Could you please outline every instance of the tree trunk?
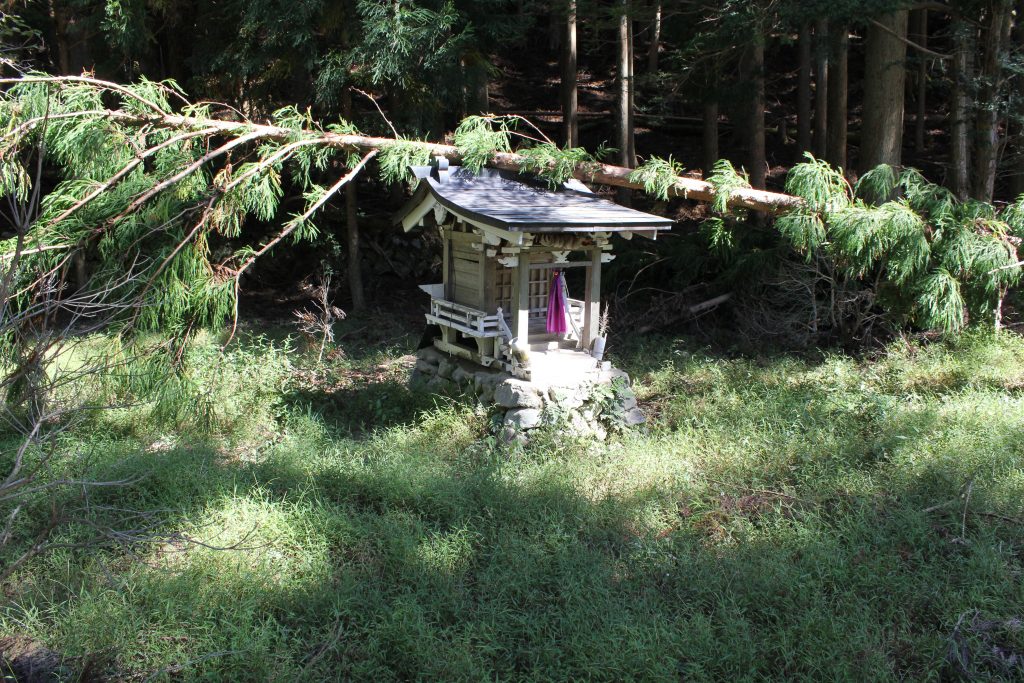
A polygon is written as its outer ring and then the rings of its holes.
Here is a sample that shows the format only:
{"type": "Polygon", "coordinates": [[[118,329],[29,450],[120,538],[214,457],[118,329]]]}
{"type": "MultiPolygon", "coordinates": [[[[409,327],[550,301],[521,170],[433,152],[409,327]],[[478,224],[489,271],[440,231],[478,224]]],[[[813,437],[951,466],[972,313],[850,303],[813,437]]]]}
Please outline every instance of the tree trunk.
{"type": "MultiPolygon", "coordinates": [[[[632,11],[628,15],[630,20],[626,23],[627,33],[627,45],[629,49],[629,57],[626,61],[629,71],[629,104],[626,110],[628,115],[627,130],[629,131],[627,153],[629,160],[628,166],[633,169],[637,164],[636,131],[636,122],[634,118],[636,111],[636,55],[633,49],[633,16],[632,11]]],[[[627,0],[627,5],[629,8],[629,0],[627,0]]]]}
{"type": "Polygon", "coordinates": [[[68,29],[68,23],[64,8],[60,7],[57,0],[50,0],[48,4],[48,11],[54,27],[54,40],[57,50],[56,65],[60,74],[71,75],[68,29]]]}
{"type": "Polygon", "coordinates": [[[659,0],[655,0],[654,5],[654,14],[650,28],[650,38],[648,46],[647,61],[647,71],[655,74],[658,70],[661,30],[662,8],[662,2],[659,0]]]}
{"type": "Polygon", "coordinates": [[[811,73],[812,51],[812,37],[810,25],[806,23],[800,27],[798,47],[799,52],[797,106],[797,156],[798,160],[802,157],[803,153],[811,149],[811,73]]]}
{"type": "Polygon", "coordinates": [[[353,311],[359,311],[365,307],[365,295],[361,273],[360,231],[358,223],[356,183],[353,181],[346,184],[345,195],[348,279],[353,311]]]}
{"type": "MultiPolygon", "coordinates": [[[[1018,117],[1014,117],[1012,121],[1008,120],[1007,125],[1007,146],[1011,171],[1009,179],[1009,198],[1014,201],[1024,193],[1024,122],[1018,117]],[[1016,135],[1010,136],[1011,126],[1016,135]]],[[[1011,34],[1011,41],[1009,49],[1018,54],[1024,49],[1024,25],[1020,20],[1023,1],[1018,0],[1014,24],[1011,34]]],[[[1014,112],[1020,110],[1021,94],[1018,87],[1015,92],[1011,93],[1011,98],[1007,105],[1008,111],[1014,112]]]]}
{"type": "Polygon", "coordinates": [[[747,170],[751,186],[758,189],[764,189],[765,185],[767,168],[765,145],[765,116],[764,63],[764,35],[755,35],[744,52],[743,69],[744,82],[749,84],[750,91],[747,103],[747,170]]]}
{"type": "Polygon", "coordinates": [[[705,177],[709,176],[714,165],[719,160],[719,108],[717,98],[709,97],[703,102],[702,121],[703,126],[702,143],[702,166],[705,177]]]}
{"type": "Polygon", "coordinates": [[[901,162],[905,85],[906,38],[908,15],[906,9],[881,16],[877,21],[868,25],[865,44],[864,109],[861,133],[859,166],[862,173],[880,164],[899,166],[901,162]]]}
{"type": "Polygon", "coordinates": [[[953,85],[953,94],[951,106],[951,191],[961,200],[965,200],[969,194],[970,143],[969,137],[971,105],[969,91],[969,82],[972,77],[971,50],[973,42],[970,37],[974,30],[965,22],[959,21],[954,25],[955,43],[952,73],[953,85]]]}
{"type": "Polygon", "coordinates": [[[580,147],[578,119],[577,58],[576,12],[577,0],[568,0],[565,28],[565,38],[562,51],[562,76],[561,80],[562,96],[563,130],[563,139],[567,148],[580,147]]]}
{"type": "MultiPolygon", "coordinates": [[[[925,131],[926,127],[928,62],[925,53],[919,53],[916,74],[914,104],[915,102],[915,126],[914,143],[916,152],[921,153],[925,150],[925,131]]],[[[927,47],[928,39],[928,9],[920,9],[912,13],[914,42],[922,47],[927,47]]]]}
{"type": "MultiPolygon", "coordinates": [[[[281,142],[294,141],[297,133],[294,129],[249,121],[237,121],[173,114],[140,113],[122,110],[111,110],[104,115],[110,119],[128,125],[168,130],[189,131],[211,130],[214,135],[235,137],[256,137],[260,140],[281,142]]],[[[366,154],[393,146],[400,141],[393,138],[338,133],[314,129],[300,131],[304,138],[316,139],[322,147],[366,154]]],[[[738,188],[729,193],[728,206],[766,212],[779,212],[804,206],[803,200],[796,196],[748,188],[738,188]]],[[[573,171],[573,177],[588,183],[632,189],[643,189],[643,184],[631,179],[632,170],[624,167],[598,163],[581,165],[573,171]]],[[[715,189],[709,182],[686,176],[677,176],[669,190],[670,196],[683,196],[695,201],[711,201],[716,197],[715,189]]],[[[444,156],[457,165],[464,160],[460,149],[450,144],[401,140],[400,144],[414,148],[429,156],[444,156]]],[[[524,156],[511,152],[494,152],[485,163],[486,167],[518,173],[527,161],[524,156]]],[[[68,78],[41,76],[28,76],[16,79],[7,79],[7,83],[16,82],[48,82],[58,84],[85,82],[98,83],[108,87],[117,85],[84,77],[68,78]]]]}
{"type": "Polygon", "coordinates": [[[825,157],[832,165],[846,169],[847,164],[848,102],[848,75],[849,29],[846,25],[833,27],[830,38],[828,106],[828,123],[826,153],[825,157]]]}
{"type": "MultiPolygon", "coordinates": [[[[635,168],[635,158],[631,153],[633,146],[632,113],[631,109],[632,97],[632,72],[630,44],[631,25],[630,10],[630,0],[622,0],[618,26],[618,63],[617,124],[616,128],[618,155],[620,165],[627,168],[635,168]]],[[[624,189],[618,192],[619,203],[629,205],[631,193],[624,189]]]]}
{"type": "Polygon", "coordinates": [[[999,140],[999,110],[998,99],[1002,83],[1002,63],[1011,25],[1012,3],[1008,0],[994,0],[990,3],[988,19],[983,36],[984,48],[979,74],[981,83],[975,117],[975,147],[972,198],[991,203],[994,190],[999,140]]]}
{"type": "Polygon", "coordinates": [[[824,159],[827,154],[828,103],[829,76],[828,67],[829,46],[828,41],[828,21],[820,18],[815,25],[814,43],[815,83],[814,126],[812,147],[816,157],[824,159]]]}
{"type": "MultiPolygon", "coordinates": [[[[353,311],[360,311],[365,305],[365,295],[361,271],[360,235],[358,222],[356,186],[354,181],[347,183],[345,190],[347,277],[353,311]]],[[[347,120],[351,122],[353,114],[352,91],[348,86],[342,90],[341,101],[342,116],[347,120]]],[[[341,33],[342,48],[347,51],[350,45],[350,36],[347,22],[341,33]]]]}
{"type": "Polygon", "coordinates": [[[1015,127],[1016,131],[1008,146],[1011,151],[1010,160],[1011,171],[1008,181],[1008,192],[1010,200],[1015,200],[1024,194],[1024,124],[1018,123],[1015,127]]]}

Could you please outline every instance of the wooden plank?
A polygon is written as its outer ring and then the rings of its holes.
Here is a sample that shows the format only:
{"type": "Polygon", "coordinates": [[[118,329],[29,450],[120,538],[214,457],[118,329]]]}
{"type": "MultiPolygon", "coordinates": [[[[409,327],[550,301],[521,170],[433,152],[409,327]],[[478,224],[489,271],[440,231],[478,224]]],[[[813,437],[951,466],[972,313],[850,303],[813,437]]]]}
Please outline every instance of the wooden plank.
{"type": "Polygon", "coordinates": [[[490,313],[497,309],[494,302],[495,262],[491,259],[481,258],[478,265],[479,269],[480,296],[479,305],[481,309],[490,313]]]}
{"type": "Polygon", "coordinates": [[[445,318],[431,315],[425,315],[427,321],[441,326],[443,330],[457,330],[469,336],[487,338],[491,338],[504,336],[502,331],[495,329],[487,330],[486,328],[482,333],[477,329],[471,326],[451,321],[445,318]]]}
{"type": "Polygon", "coordinates": [[[463,258],[456,254],[454,260],[454,269],[457,274],[467,274],[476,277],[479,273],[479,262],[476,260],[471,260],[463,258]]]}
{"type": "Polygon", "coordinates": [[[586,270],[586,281],[584,305],[584,325],[581,331],[583,336],[582,343],[584,349],[589,350],[594,340],[598,335],[598,329],[600,317],[600,286],[601,264],[601,249],[593,249],[591,253],[590,267],[586,270]]]}
{"type": "Polygon", "coordinates": [[[462,283],[457,281],[454,293],[453,301],[468,306],[473,306],[478,302],[479,290],[477,287],[471,287],[463,286],[462,283]]]}
{"type": "Polygon", "coordinates": [[[473,362],[479,362],[479,355],[467,348],[457,344],[448,342],[441,340],[434,340],[434,346],[439,350],[473,362]]]}
{"type": "Polygon", "coordinates": [[[452,299],[454,288],[453,257],[453,250],[451,238],[451,227],[447,227],[442,230],[443,250],[442,248],[443,258],[442,271],[443,275],[444,293],[445,299],[452,299]]]}
{"type": "Polygon", "coordinates": [[[523,344],[528,343],[529,331],[529,298],[530,276],[529,262],[530,256],[527,250],[520,253],[519,265],[516,269],[513,277],[514,283],[513,293],[512,330],[515,337],[523,344]]]}
{"type": "Polygon", "coordinates": [[[482,242],[482,238],[477,234],[470,232],[461,232],[453,231],[452,236],[452,240],[457,247],[468,249],[470,244],[482,242]]]}

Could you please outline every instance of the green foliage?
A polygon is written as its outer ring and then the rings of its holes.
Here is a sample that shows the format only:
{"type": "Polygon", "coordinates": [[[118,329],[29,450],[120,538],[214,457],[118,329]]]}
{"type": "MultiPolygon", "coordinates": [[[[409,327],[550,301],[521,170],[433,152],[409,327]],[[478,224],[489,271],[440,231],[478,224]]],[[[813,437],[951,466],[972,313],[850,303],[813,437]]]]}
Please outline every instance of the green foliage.
{"type": "Polygon", "coordinates": [[[814,252],[824,244],[826,232],[824,223],[820,215],[811,211],[792,211],[778,218],[776,222],[776,227],[784,238],[798,251],[804,254],[808,260],[812,259],[814,252]]]}
{"type": "Polygon", "coordinates": [[[470,116],[461,121],[454,133],[454,144],[458,149],[462,158],[462,165],[475,173],[479,172],[490,160],[495,153],[511,151],[511,135],[516,119],[507,117],[479,116],[470,116]]]}
{"type": "Polygon", "coordinates": [[[599,159],[610,151],[606,148],[601,148],[594,156],[583,148],[575,148],[563,149],[552,143],[544,142],[519,150],[519,153],[524,159],[520,170],[525,173],[533,173],[545,180],[551,188],[555,188],[572,178],[581,170],[585,171],[590,164],[597,163],[599,159]]]}
{"type": "Polygon", "coordinates": [[[855,193],[870,203],[876,204],[889,200],[895,191],[898,183],[896,169],[886,164],[882,164],[864,173],[859,179],[855,186],[855,193]]]}
{"type": "Polygon", "coordinates": [[[685,170],[682,163],[675,161],[670,155],[667,160],[656,156],[652,156],[630,174],[629,178],[631,182],[642,184],[646,193],[662,200],[668,200],[670,191],[675,187],[678,178],[685,170]]]}
{"type": "Polygon", "coordinates": [[[416,180],[409,167],[429,165],[431,157],[429,151],[407,141],[400,140],[382,147],[377,157],[380,170],[381,177],[386,183],[407,182],[412,182],[416,180]]]}
{"type": "Polygon", "coordinates": [[[805,206],[782,215],[775,223],[782,236],[810,261],[823,259],[851,279],[843,287],[886,288],[886,299],[878,301],[894,326],[911,321],[923,327],[955,332],[968,320],[988,320],[1009,285],[1020,277],[1013,223],[1020,221],[1019,205],[1010,205],[998,214],[993,206],[977,202],[960,203],[945,189],[928,182],[918,171],[881,166],[863,175],[852,192],[839,172],[810,156],[808,161],[793,168],[787,180],[787,190],[805,199],[805,206]]]}
{"type": "Polygon", "coordinates": [[[787,175],[785,186],[786,192],[804,199],[809,212],[820,213],[837,210],[848,204],[849,186],[840,169],[834,168],[825,161],[817,159],[809,153],[805,153],[805,162],[795,165],[787,175]]]}
{"type": "Polygon", "coordinates": [[[966,307],[961,292],[960,283],[945,268],[940,268],[925,277],[920,283],[918,301],[920,308],[919,320],[924,326],[949,331],[955,331],[962,328],[965,321],[966,307]]]}
{"type": "Polygon", "coordinates": [[[745,173],[742,175],[737,172],[729,160],[723,159],[716,162],[707,180],[714,188],[715,194],[712,204],[713,210],[721,215],[729,212],[729,200],[732,193],[739,189],[751,187],[745,173]]]}
{"type": "MultiPolygon", "coordinates": [[[[167,668],[192,681],[288,677],[481,681],[505,670],[530,680],[647,680],[775,678],[783,661],[788,677],[812,679],[957,679],[961,671],[948,657],[950,634],[960,625],[973,667],[999,675],[991,647],[1017,648],[1013,627],[971,633],[960,618],[977,610],[992,623],[1017,618],[1023,562],[1016,548],[1023,492],[1019,435],[1024,428],[1024,344],[1018,335],[974,335],[930,345],[895,344],[868,360],[832,354],[810,361],[791,356],[720,356],[676,339],[641,337],[616,360],[631,373],[641,404],[652,418],[650,433],[614,437],[608,444],[562,440],[510,451],[486,436],[486,420],[472,406],[409,393],[399,360],[412,346],[360,355],[322,376],[309,376],[298,353],[256,338],[222,352],[216,339],[202,338],[187,354],[191,386],[178,390],[187,409],[154,422],[149,404],[127,403],[68,430],[60,451],[90,453],[85,474],[110,479],[145,477],[133,487],[91,491],[87,518],[58,532],[59,548],[30,562],[9,580],[0,613],[0,635],[65,654],[61,676],[96,670],[111,679],[142,679],[167,668]],[[96,529],[120,524],[125,510],[144,510],[152,541],[123,549],[87,545],[96,529]],[[398,368],[375,382],[338,390],[333,385],[379,374],[379,368],[398,368]],[[900,634],[901,657],[891,657],[892,634],[900,634]]],[[[31,544],[50,518],[49,504],[28,504],[29,516],[13,530],[13,553],[31,544]]]]}

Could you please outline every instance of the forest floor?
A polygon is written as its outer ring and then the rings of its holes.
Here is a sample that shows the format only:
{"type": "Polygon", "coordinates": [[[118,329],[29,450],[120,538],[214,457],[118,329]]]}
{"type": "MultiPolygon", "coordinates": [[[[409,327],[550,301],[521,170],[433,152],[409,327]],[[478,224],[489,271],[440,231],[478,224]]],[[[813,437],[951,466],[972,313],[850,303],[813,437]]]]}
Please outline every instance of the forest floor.
{"type": "MultiPolygon", "coordinates": [[[[410,392],[404,383],[420,330],[377,314],[351,317],[339,325],[340,346],[321,363],[298,343],[249,331],[222,354],[217,337],[205,336],[187,358],[194,380],[171,414],[145,404],[102,411],[61,438],[67,457],[84,455],[88,475],[111,478],[145,475],[135,486],[91,493],[88,524],[60,528],[53,542],[68,545],[33,559],[6,581],[0,610],[0,658],[16,670],[67,678],[133,680],[565,680],[906,679],[1021,676],[1024,653],[1024,339],[1012,333],[966,336],[940,343],[897,342],[870,359],[825,353],[801,356],[725,354],[684,339],[653,337],[616,349],[615,362],[632,374],[650,426],[600,443],[542,434],[526,447],[505,447],[491,436],[485,412],[455,398],[410,392]],[[87,545],[96,528],[124,520],[125,510],[145,510],[155,542],[106,548],[87,545]]],[[[32,502],[10,553],[26,549],[49,507],[32,502]]]]}

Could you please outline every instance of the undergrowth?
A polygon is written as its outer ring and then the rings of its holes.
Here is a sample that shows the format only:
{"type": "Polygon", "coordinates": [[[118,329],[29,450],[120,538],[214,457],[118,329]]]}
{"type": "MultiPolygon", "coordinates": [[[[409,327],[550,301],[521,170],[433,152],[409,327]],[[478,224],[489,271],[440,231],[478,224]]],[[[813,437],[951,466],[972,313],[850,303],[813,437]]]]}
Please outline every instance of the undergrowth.
{"type": "MultiPolygon", "coordinates": [[[[720,355],[678,340],[646,338],[620,350],[616,363],[631,372],[650,426],[603,442],[547,438],[511,451],[489,436],[487,416],[470,404],[405,389],[407,347],[313,365],[291,346],[251,336],[221,352],[218,338],[203,337],[187,359],[191,379],[175,387],[186,410],[157,414],[151,401],[104,412],[67,435],[66,448],[89,449],[95,473],[113,477],[146,474],[136,486],[93,494],[97,523],[114,510],[148,509],[175,540],[123,548],[67,547],[36,558],[6,582],[0,616],[0,637],[53,651],[68,677],[83,672],[120,680],[407,679],[649,680],[1014,678],[1024,642],[1017,620],[1024,616],[1022,524],[1024,484],[1024,339],[1006,334],[961,336],[940,344],[897,343],[879,358],[720,355]]],[[[90,538],[85,525],[61,528],[55,541],[70,546],[90,538]]],[[[32,542],[32,528],[18,528],[21,546],[32,542]]]]}

